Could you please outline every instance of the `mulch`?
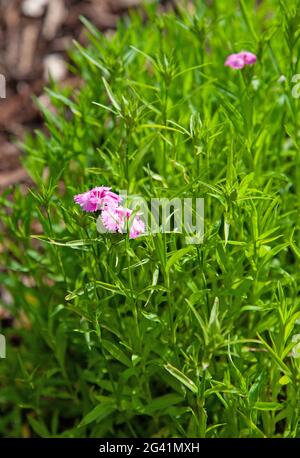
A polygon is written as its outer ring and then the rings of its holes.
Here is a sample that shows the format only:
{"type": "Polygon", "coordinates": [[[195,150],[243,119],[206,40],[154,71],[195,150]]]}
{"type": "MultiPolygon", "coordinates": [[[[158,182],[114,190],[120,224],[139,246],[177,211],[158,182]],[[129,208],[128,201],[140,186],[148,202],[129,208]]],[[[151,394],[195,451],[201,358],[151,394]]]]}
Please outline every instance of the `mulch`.
{"type": "MultiPolygon", "coordinates": [[[[142,0],[0,0],[0,74],[4,75],[6,80],[6,98],[0,98],[0,189],[19,183],[26,183],[29,179],[21,165],[20,158],[21,153],[18,144],[24,138],[24,134],[42,126],[42,118],[33,101],[33,96],[42,97],[43,89],[46,83],[49,72],[59,81],[74,85],[79,84],[75,77],[69,74],[66,62],[67,58],[66,53],[72,44],[73,39],[85,44],[85,35],[83,26],[79,19],[80,14],[84,16],[96,25],[100,30],[105,31],[115,28],[117,20],[131,8],[139,8],[142,0]]],[[[171,3],[163,0],[162,4],[171,3]]]]}

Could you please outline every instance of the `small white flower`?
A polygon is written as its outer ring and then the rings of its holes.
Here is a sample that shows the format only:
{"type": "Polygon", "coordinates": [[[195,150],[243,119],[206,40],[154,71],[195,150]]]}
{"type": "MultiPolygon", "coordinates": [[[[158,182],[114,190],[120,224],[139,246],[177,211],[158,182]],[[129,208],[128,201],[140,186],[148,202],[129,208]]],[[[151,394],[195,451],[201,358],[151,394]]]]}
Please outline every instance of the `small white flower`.
{"type": "Polygon", "coordinates": [[[252,82],[252,86],[255,91],[257,91],[260,84],[260,80],[256,78],[253,78],[251,84],[252,82]]]}
{"type": "Polygon", "coordinates": [[[283,75],[281,75],[278,79],[278,83],[284,83],[286,81],[286,77],[283,75]]]}

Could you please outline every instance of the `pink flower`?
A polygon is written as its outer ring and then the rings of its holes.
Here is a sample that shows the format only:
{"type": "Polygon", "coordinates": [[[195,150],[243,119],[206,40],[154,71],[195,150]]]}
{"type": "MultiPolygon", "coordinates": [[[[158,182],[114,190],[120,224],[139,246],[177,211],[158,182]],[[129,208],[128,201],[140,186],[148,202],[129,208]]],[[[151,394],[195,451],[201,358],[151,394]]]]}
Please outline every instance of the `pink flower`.
{"type": "Polygon", "coordinates": [[[119,206],[120,207],[110,208],[108,207],[102,211],[102,221],[105,228],[111,232],[116,232],[121,233],[126,232],[127,226],[129,224],[130,231],[129,234],[130,238],[136,238],[145,231],[145,226],[143,222],[139,217],[139,215],[135,215],[132,221],[128,222],[132,214],[132,210],[125,207],[119,206]]]}
{"type": "Polygon", "coordinates": [[[234,69],[241,69],[246,65],[250,65],[254,64],[257,60],[257,59],[256,55],[250,52],[246,51],[241,51],[240,53],[234,54],[229,55],[226,60],[224,66],[229,66],[234,69]]]}
{"type": "Polygon", "coordinates": [[[145,225],[137,213],[132,219],[131,218],[133,211],[125,207],[119,205],[122,199],[120,196],[110,191],[111,188],[102,186],[100,187],[96,187],[84,193],[80,194],[74,196],[74,200],[85,212],[96,212],[97,210],[101,211],[101,219],[104,227],[110,232],[123,233],[127,231],[129,225],[129,238],[136,238],[145,231],[145,225]]]}
{"type": "Polygon", "coordinates": [[[81,206],[82,209],[87,212],[94,212],[106,208],[107,205],[112,207],[117,206],[122,199],[116,194],[110,191],[111,188],[102,186],[103,187],[96,187],[91,190],[84,193],[80,194],[74,196],[74,201],[81,206]]]}
{"type": "Polygon", "coordinates": [[[257,59],[256,55],[250,52],[246,51],[242,51],[238,54],[243,58],[245,65],[251,65],[255,63],[256,63],[257,59]]]}
{"type": "Polygon", "coordinates": [[[96,211],[98,207],[98,203],[96,198],[91,194],[91,191],[87,191],[86,193],[80,194],[74,196],[74,201],[81,206],[82,209],[87,212],[94,212],[96,211]]]}
{"type": "Polygon", "coordinates": [[[132,239],[136,238],[140,235],[145,232],[145,226],[144,222],[140,219],[138,215],[136,215],[133,220],[130,229],[130,234],[129,234],[132,239]]]}
{"type": "Polygon", "coordinates": [[[109,207],[105,208],[102,212],[102,220],[103,224],[109,231],[122,233],[125,227],[125,223],[130,217],[131,211],[123,207],[119,206],[120,207],[109,207]]]}
{"type": "Polygon", "coordinates": [[[224,65],[227,66],[229,66],[234,69],[241,69],[244,67],[245,63],[243,58],[238,54],[232,54],[227,57],[227,58],[224,65]]]}
{"type": "Polygon", "coordinates": [[[122,198],[118,195],[109,190],[112,188],[101,186],[103,187],[96,187],[91,190],[94,196],[98,199],[98,203],[99,209],[103,209],[107,206],[116,206],[121,202],[122,198]]]}

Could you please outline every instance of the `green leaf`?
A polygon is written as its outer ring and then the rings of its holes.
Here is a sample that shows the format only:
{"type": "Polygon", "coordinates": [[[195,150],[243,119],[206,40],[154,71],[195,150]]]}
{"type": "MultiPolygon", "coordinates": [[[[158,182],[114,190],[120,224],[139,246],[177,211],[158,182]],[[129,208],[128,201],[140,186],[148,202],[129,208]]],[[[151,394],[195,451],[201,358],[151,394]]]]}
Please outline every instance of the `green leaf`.
{"type": "Polygon", "coordinates": [[[195,394],[198,394],[198,389],[194,382],[190,379],[178,369],[168,363],[169,364],[164,365],[165,369],[174,377],[184,385],[191,391],[195,394]]]}
{"type": "Polygon", "coordinates": [[[27,418],[30,425],[36,434],[43,438],[47,438],[50,437],[50,434],[47,428],[43,422],[34,418],[32,415],[28,415],[27,418]]]}
{"type": "Polygon", "coordinates": [[[106,418],[116,410],[115,402],[112,399],[111,401],[107,401],[102,403],[98,405],[94,408],[86,415],[85,415],[78,426],[79,427],[85,426],[95,421],[99,422],[105,419],[106,418]]]}
{"type": "Polygon", "coordinates": [[[117,101],[108,83],[104,77],[102,79],[106,90],[110,100],[115,108],[119,113],[121,111],[121,107],[119,103],[117,101]]]}
{"type": "Polygon", "coordinates": [[[190,252],[195,250],[195,249],[192,245],[188,245],[190,246],[181,249],[175,252],[168,260],[166,264],[166,271],[168,274],[171,268],[171,267],[183,257],[190,252]]]}
{"type": "Polygon", "coordinates": [[[115,344],[107,340],[102,339],[102,344],[105,349],[109,352],[111,356],[126,366],[131,368],[132,364],[130,360],[120,348],[115,344]]]}
{"type": "Polygon", "coordinates": [[[285,407],[283,405],[277,402],[259,402],[259,401],[254,404],[253,408],[257,410],[266,411],[276,411],[281,410],[285,407]]]}
{"type": "Polygon", "coordinates": [[[207,346],[209,339],[208,337],[207,326],[204,321],[199,314],[192,303],[187,299],[186,298],[186,302],[193,313],[202,331],[205,343],[207,346]]]}
{"type": "Polygon", "coordinates": [[[143,413],[147,415],[151,415],[158,411],[162,412],[166,410],[169,407],[177,404],[183,401],[182,397],[176,394],[168,394],[159,397],[153,400],[149,403],[147,405],[143,410],[143,413]]]}
{"type": "Polygon", "coordinates": [[[244,0],[240,0],[240,5],[242,14],[245,22],[247,26],[249,31],[256,42],[258,41],[258,38],[256,33],[251,19],[249,13],[249,8],[246,7],[244,0]]]}
{"type": "Polygon", "coordinates": [[[290,383],[291,381],[287,375],[283,375],[279,380],[279,384],[282,385],[286,385],[290,383]]]}
{"type": "Polygon", "coordinates": [[[268,351],[273,359],[281,369],[288,377],[292,377],[291,371],[290,370],[282,360],[278,354],[269,346],[262,337],[258,334],[258,337],[264,346],[268,351]]]}

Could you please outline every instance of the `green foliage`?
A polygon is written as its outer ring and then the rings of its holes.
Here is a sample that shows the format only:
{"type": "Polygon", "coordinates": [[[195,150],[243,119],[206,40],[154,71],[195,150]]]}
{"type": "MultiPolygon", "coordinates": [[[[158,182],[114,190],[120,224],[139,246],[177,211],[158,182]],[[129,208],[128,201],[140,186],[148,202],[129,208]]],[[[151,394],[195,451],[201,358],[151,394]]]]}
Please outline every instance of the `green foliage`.
{"type": "Polygon", "coordinates": [[[38,132],[26,141],[25,165],[35,184],[24,194],[20,189],[8,190],[1,196],[2,258],[1,285],[13,295],[12,311],[20,325],[0,331],[7,337],[7,358],[0,361],[0,432],[2,436],[97,437],[299,437],[299,361],[292,353],[299,330],[300,192],[299,101],[292,97],[292,76],[299,71],[299,1],[234,1],[202,2],[194,2],[195,12],[183,7],[174,13],[156,15],[154,6],[148,6],[146,24],[136,13],[119,25],[116,35],[105,37],[84,19],[91,45],[85,50],[78,44],[72,52],[72,70],[83,80],[79,89],[52,87],[46,91],[56,111],[41,106],[48,133],[38,132]],[[73,196],[98,184],[146,197],[205,197],[205,243],[187,247],[181,234],[160,234],[131,240],[121,235],[99,235],[94,215],[84,213],[73,203],[73,196]],[[257,53],[258,63],[239,72],[223,66],[228,54],[244,49],[257,53]],[[16,335],[21,339],[17,348],[12,344],[16,335]],[[282,74],[286,81],[277,81],[282,74]]]}

